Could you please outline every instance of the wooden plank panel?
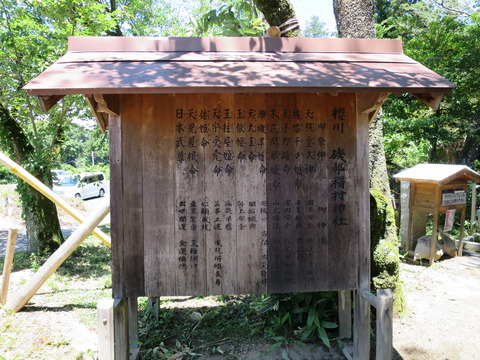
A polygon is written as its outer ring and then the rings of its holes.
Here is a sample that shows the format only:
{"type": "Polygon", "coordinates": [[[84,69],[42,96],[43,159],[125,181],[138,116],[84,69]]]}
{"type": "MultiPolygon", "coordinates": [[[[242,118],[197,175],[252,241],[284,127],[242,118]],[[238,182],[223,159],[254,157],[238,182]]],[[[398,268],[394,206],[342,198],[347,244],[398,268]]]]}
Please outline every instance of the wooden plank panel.
{"type": "Polygon", "coordinates": [[[328,248],[328,194],[326,190],[329,184],[326,178],[327,172],[326,139],[326,97],[314,94],[298,94],[297,99],[298,109],[303,109],[303,120],[298,133],[302,141],[298,152],[303,155],[301,165],[304,178],[302,186],[299,190],[299,199],[303,209],[300,219],[302,227],[297,228],[299,241],[298,264],[299,291],[316,291],[328,289],[329,269],[328,248]]]}
{"type": "Polygon", "coordinates": [[[235,159],[236,169],[236,199],[235,203],[236,213],[237,263],[237,289],[240,294],[255,293],[265,293],[267,289],[267,210],[265,182],[266,175],[265,171],[266,165],[265,120],[260,111],[265,107],[265,95],[261,94],[235,95],[236,116],[235,133],[236,155],[235,159]]]}
{"type": "Polygon", "coordinates": [[[121,118],[118,116],[110,116],[110,128],[109,132],[110,140],[110,174],[111,178],[110,185],[110,192],[116,196],[110,196],[111,212],[111,227],[112,271],[112,292],[114,298],[120,298],[125,296],[125,286],[124,252],[129,250],[124,243],[123,234],[123,184],[122,161],[122,146],[121,148],[122,137],[121,118]]]}
{"type": "Polygon", "coordinates": [[[266,183],[269,212],[268,223],[268,236],[269,240],[268,255],[269,271],[268,278],[269,292],[277,293],[282,292],[294,292],[298,290],[298,241],[296,228],[298,189],[303,180],[303,176],[300,172],[299,162],[297,158],[299,142],[295,143],[296,135],[292,128],[296,122],[292,113],[298,110],[295,96],[279,94],[268,94],[266,98],[267,120],[267,132],[266,141],[267,145],[266,162],[267,173],[266,183]]]}
{"type": "Polygon", "coordinates": [[[258,94],[254,95],[228,94],[173,95],[140,95],[126,98],[127,111],[122,112],[123,123],[116,129],[114,119],[112,131],[129,135],[116,151],[119,165],[112,164],[113,172],[121,170],[121,183],[112,182],[122,196],[113,201],[119,202],[114,218],[122,224],[111,231],[125,237],[124,252],[115,253],[114,271],[126,276],[113,285],[120,296],[142,296],[145,284],[149,296],[314,291],[358,288],[358,240],[366,234],[366,225],[359,226],[360,205],[368,195],[368,179],[359,182],[358,178],[365,175],[357,162],[358,155],[366,158],[366,150],[355,140],[357,131],[354,95],[331,96],[312,94],[258,94]],[[140,253],[143,257],[140,261],[133,261],[140,253]]]}
{"type": "Polygon", "coordinates": [[[173,106],[172,95],[143,95],[143,125],[142,129],[143,147],[143,193],[144,222],[145,270],[145,286],[147,296],[156,297],[167,294],[175,294],[175,277],[171,276],[175,271],[176,263],[174,254],[175,248],[174,238],[175,230],[175,182],[174,174],[175,164],[175,137],[171,135],[174,128],[173,106]]]}
{"type": "Polygon", "coordinates": [[[144,227],[143,220],[143,172],[142,151],[143,147],[141,135],[142,133],[142,95],[131,95],[129,96],[122,96],[122,119],[121,123],[122,131],[122,167],[123,189],[122,195],[123,205],[123,247],[128,250],[124,252],[123,260],[125,284],[125,292],[124,296],[128,297],[133,296],[143,296],[145,292],[144,289],[144,254],[143,231],[144,227]]]}
{"type": "Polygon", "coordinates": [[[233,94],[219,94],[217,95],[203,95],[203,110],[205,116],[200,120],[201,124],[202,141],[206,140],[209,144],[204,148],[205,170],[205,212],[204,216],[208,219],[207,228],[205,232],[206,260],[206,285],[208,294],[236,294],[236,236],[234,216],[235,212],[235,182],[237,170],[234,160],[235,146],[234,140],[235,108],[233,94]]]}
{"type": "Polygon", "coordinates": [[[357,129],[356,125],[355,94],[344,94],[340,96],[327,96],[327,135],[328,181],[329,203],[328,207],[329,217],[328,255],[329,261],[329,288],[335,290],[354,289],[356,282],[357,255],[358,245],[358,197],[360,192],[364,190],[357,188],[356,182],[357,170],[356,157],[357,153],[356,140],[357,129]]]}
{"type": "Polygon", "coordinates": [[[420,194],[432,196],[435,194],[435,188],[438,186],[434,184],[424,184],[418,183],[416,188],[417,194],[420,194]]]}
{"type": "Polygon", "coordinates": [[[175,294],[189,294],[202,295],[206,294],[206,255],[205,234],[208,228],[209,217],[205,213],[208,208],[208,203],[205,198],[205,149],[208,145],[208,139],[203,136],[199,127],[207,123],[201,120],[199,110],[203,108],[203,96],[199,94],[178,95],[174,96],[175,128],[175,147],[176,159],[175,182],[177,224],[175,234],[176,283],[176,289],[175,294]]]}

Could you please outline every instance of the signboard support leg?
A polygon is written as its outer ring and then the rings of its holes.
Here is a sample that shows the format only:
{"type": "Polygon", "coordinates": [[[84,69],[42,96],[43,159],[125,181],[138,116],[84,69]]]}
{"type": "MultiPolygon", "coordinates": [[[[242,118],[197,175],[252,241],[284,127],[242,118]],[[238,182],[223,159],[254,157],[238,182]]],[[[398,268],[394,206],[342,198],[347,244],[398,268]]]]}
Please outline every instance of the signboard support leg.
{"type": "Polygon", "coordinates": [[[356,290],[354,293],[354,299],[355,303],[354,310],[354,345],[353,359],[356,360],[370,359],[370,305],[362,295],[362,290],[356,290]]]}
{"type": "Polygon", "coordinates": [[[339,312],[339,336],[342,340],[344,338],[349,339],[353,338],[352,337],[352,309],[351,290],[342,290],[338,292],[339,312]]]}
{"type": "Polygon", "coordinates": [[[436,209],[433,215],[434,216],[433,221],[432,235],[431,239],[430,256],[429,264],[431,265],[434,263],[436,250],[437,240],[438,234],[438,230],[439,214],[437,210],[436,209]]]}
{"type": "Polygon", "coordinates": [[[139,358],[138,331],[138,318],[137,297],[131,297],[133,298],[105,299],[99,302],[97,306],[98,324],[98,346],[99,350],[98,355],[98,360],[135,360],[139,358]]]}
{"type": "Polygon", "coordinates": [[[464,208],[461,213],[460,230],[460,238],[458,250],[457,255],[462,257],[463,249],[465,233],[465,223],[466,211],[464,208]]]}

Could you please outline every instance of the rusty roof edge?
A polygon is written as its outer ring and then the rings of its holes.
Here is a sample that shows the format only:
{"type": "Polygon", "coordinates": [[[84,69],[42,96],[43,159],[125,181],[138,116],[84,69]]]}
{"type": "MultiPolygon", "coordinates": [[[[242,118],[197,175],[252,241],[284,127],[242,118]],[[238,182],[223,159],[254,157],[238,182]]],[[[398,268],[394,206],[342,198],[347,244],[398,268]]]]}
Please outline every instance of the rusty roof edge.
{"type": "Polygon", "coordinates": [[[331,52],[390,53],[403,54],[402,40],[382,39],[344,39],[332,38],[328,39],[322,38],[274,38],[252,37],[146,37],[69,37],[68,51],[154,51],[158,52],[169,51],[190,52],[194,51],[205,52],[243,51],[266,52],[331,52]]]}
{"type": "MultiPolygon", "coordinates": [[[[391,93],[395,92],[396,94],[403,93],[413,94],[414,93],[427,93],[426,88],[410,88],[404,87],[398,88],[394,88],[382,86],[376,87],[360,86],[356,87],[328,86],[240,86],[236,87],[228,86],[209,86],[187,87],[175,87],[171,86],[157,87],[144,87],[102,88],[68,88],[42,89],[31,87],[27,84],[23,89],[27,90],[29,95],[40,96],[65,95],[76,94],[162,94],[187,93],[293,93],[313,93],[324,94],[331,93],[335,94],[344,93],[391,93]]],[[[428,88],[428,93],[443,93],[452,92],[451,88],[444,87],[428,88]]]]}

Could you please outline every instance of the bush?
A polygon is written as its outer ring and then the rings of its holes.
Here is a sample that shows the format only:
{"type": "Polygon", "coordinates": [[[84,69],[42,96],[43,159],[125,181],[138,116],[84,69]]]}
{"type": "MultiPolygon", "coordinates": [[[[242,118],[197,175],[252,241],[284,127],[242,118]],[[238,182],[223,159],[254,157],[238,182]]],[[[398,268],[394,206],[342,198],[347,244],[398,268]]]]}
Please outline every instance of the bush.
{"type": "Polygon", "coordinates": [[[11,184],[15,183],[16,181],[16,176],[8,169],[4,166],[0,164],[0,185],[11,184]]]}

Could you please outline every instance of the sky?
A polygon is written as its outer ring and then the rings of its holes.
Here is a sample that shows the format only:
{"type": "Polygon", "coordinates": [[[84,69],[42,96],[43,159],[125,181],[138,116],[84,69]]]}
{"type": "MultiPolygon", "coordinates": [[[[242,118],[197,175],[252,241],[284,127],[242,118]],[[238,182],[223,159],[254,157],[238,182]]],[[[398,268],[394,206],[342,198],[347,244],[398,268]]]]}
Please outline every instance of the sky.
{"type": "Polygon", "coordinates": [[[318,16],[320,20],[325,23],[328,30],[331,31],[336,31],[336,24],[335,19],[333,13],[333,0],[290,0],[294,8],[302,29],[305,29],[305,22],[311,18],[311,16],[318,16]]]}

